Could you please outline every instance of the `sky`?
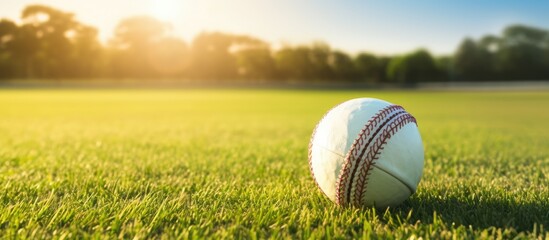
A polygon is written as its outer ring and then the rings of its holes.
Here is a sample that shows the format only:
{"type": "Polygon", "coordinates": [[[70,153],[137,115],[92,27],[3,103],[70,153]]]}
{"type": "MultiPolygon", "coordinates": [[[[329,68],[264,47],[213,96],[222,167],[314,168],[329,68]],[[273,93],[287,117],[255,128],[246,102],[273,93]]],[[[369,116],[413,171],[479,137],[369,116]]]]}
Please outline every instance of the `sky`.
{"type": "Polygon", "coordinates": [[[169,23],[172,27],[171,34],[190,42],[194,36],[203,31],[218,31],[255,36],[270,43],[275,47],[287,44],[305,44],[317,41],[327,42],[333,48],[351,53],[366,52],[390,55],[408,52],[420,48],[425,48],[438,55],[453,53],[464,37],[478,38],[487,34],[499,34],[505,26],[517,23],[549,29],[549,1],[499,0],[500,1],[476,0],[447,1],[443,0],[377,0],[270,0],[102,0],[0,0],[0,18],[19,20],[22,9],[29,4],[44,4],[61,10],[75,13],[78,21],[97,27],[100,32],[100,39],[104,42],[111,38],[118,22],[122,19],[137,15],[149,15],[169,23]]]}

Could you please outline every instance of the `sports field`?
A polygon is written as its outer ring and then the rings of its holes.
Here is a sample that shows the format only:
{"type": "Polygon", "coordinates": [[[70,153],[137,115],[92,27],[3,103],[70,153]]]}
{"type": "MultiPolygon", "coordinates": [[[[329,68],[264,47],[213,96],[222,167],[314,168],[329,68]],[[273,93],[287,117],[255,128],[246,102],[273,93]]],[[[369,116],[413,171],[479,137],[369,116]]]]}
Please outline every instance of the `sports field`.
{"type": "Polygon", "coordinates": [[[549,92],[473,92],[246,90],[0,90],[0,236],[8,238],[143,238],[360,238],[364,237],[393,238],[512,237],[549,239],[549,92]],[[308,168],[307,151],[309,138],[316,123],[335,104],[355,97],[376,97],[401,105],[416,117],[424,142],[426,156],[424,174],[417,192],[400,207],[389,209],[340,208],[325,198],[315,185],[308,168]]]}

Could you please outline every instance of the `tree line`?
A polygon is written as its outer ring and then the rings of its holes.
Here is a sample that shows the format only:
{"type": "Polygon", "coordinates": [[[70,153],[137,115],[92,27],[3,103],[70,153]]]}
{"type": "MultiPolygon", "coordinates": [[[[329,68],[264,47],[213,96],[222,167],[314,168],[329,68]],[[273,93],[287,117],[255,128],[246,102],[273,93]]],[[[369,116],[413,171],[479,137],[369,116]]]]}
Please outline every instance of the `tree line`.
{"type": "Polygon", "coordinates": [[[159,79],[164,78],[227,81],[297,80],[302,81],[342,81],[372,83],[393,83],[410,84],[427,81],[549,80],[549,30],[522,25],[507,26],[499,36],[488,35],[478,39],[465,38],[452,56],[433,56],[428,50],[420,49],[406,54],[393,56],[381,56],[365,52],[352,55],[332,48],[322,41],[304,45],[287,45],[275,50],[266,42],[256,37],[218,32],[202,32],[189,43],[170,35],[170,25],[149,16],[137,16],[124,19],[117,25],[113,36],[107,44],[101,44],[98,38],[98,29],[77,21],[74,14],[43,5],[29,5],[22,12],[20,25],[9,19],[0,19],[0,79],[105,78],[159,79]]]}

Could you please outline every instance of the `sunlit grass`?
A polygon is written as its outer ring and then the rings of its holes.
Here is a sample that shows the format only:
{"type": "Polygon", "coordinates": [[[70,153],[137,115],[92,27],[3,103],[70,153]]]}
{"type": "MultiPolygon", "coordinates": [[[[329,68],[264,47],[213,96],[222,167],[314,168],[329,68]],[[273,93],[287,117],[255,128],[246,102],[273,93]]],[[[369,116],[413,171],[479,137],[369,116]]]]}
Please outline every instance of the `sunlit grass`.
{"type": "Polygon", "coordinates": [[[34,238],[67,237],[212,237],[245,238],[284,237],[299,238],[376,236],[383,238],[432,237],[436,238],[485,236],[548,238],[549,217],[549,92],[478,92],[474,93],[323,91],[212,90],[1,90],[0,95],[0,236],[34,238]],[[323,114],[334,105],[347,99],[366,96],[381,98],[402,105],[417,118],[425,145],[426,159],[424,176],[416,194],[398,208],[386,210],[339,208],[325,198],[316,187],[308,171],[307,146],[313,127],[323,114]]]}

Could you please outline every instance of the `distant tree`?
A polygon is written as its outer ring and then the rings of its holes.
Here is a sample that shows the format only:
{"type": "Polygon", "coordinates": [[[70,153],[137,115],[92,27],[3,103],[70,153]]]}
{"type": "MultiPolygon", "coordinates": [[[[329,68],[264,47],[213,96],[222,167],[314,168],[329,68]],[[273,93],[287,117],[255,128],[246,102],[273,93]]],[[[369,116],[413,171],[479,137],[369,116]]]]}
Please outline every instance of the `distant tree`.
{"type": "Polygon", "coordinates": [[[328,63],[333,73],[333,77],[336,79],[348,80],[352,80],[357,78],[357,72],[354,65],[353,60],[350,56],[343,52],[339,51],[333,51],[330,55],[328,59],[328,63]]]}
{"type": "Polygon", "coordinates": [[[431,55],[425,50],[419,50],[412,53],[399,57],[392,59],[388,67],[388,78],[395,82],[410,84],[426,81],[432,81],[440,79],[440,74],[437,70],[435,63],[431,55]]]}
{"type": "Polygon", "coordinates": [[[0,22],[0,78],[10,78],[15,76],[15,67],[14,61],[17,56],[15,56],[14,48],[13,44],[18,30],[18,26],[13,22],[3,18],[0,22]]]}
{"type": "Polygon", "coordinates": [[[204,32],[195,37],[192,44],[190,62],[190,76],[194,78],[218,80],[229,80],[239,78],[251,80],[268,79],[274,77],[274,63],[270,51],[269,45],[263,41],[250,36],[229,34],[218,32],[204,32]]]}
{"type": "MultiPolygon", "coordinates": [[[[72,46],[67,36],[72,33],[79,24],[74,19],[74,14],[65,12],[43,5],[30,5],[24,9],[21,16],[24,24],[20,30],[24,31],[21,41],[24,41],[23,38],[27,38],[25,42],[28,44],[33,41],[34,35],[39,42],[38,51],[33,57],[35,61],[33,66],[35,74],[41,77],[65,77],[67,66],[70,66],[71,60],[72,46]]],[[[25,64],[33,64],[29,62],[25,64]]],[[[27,69],[31,68],[29,65],[27,69]]]]}
{"type": "Polygon", "coordinates": [[[23,10],[22,15],[23,24],[19,26],[9,20],[1,20],[0,25],[0,62],[1,76],[21,78],[30,77],[50,78],[71,77],[90,77],[101,70],[95,62],[98,58],[97,53],[103,50],[97,40],[97,29],[84,25],[75,20],[72,13],[68,13],[43,5],[30,5],[23,10]]]}
{"type": "Polygon", "coordinates": [[[433,57],[427,50],[419,50],[406,55],[391,57],[377,56],[363,52],[352,58],[344,51],[332,50],[328,44],[322,42],[293,46],[287,45],[273,52],[268,43],[251,36],[214,32],[204,32],[195,37],[190,45],[170,35],[170,25],[149,16],[136,16],[124,19],[118,24],[110,44],[106,47],[99,42],[97,29],[77,21],[74,14],[43,5],[35,4],[23,8],[20,25],[8,19],[0,19],[0,78],[82,78],[103,77],[126,78],[179,78],[186,77],[200,79],[231,80],[235,79],[258,80],[291,79],[301,81],[321,80],[326,81],[353,80],[374,83],[395,82],[411,84],[421,81],[465,80],[470,81],[505,80],[534,80],[549,79],[549,30],[523,25],[512,25],[507,27],[498,35],[487,35],[475,40],[467,38],[462,41],[452,56],[433,57]]]}
{"type": "Polygon", "coordinates": [[[474,80],[526,80],[549,79],[549,33],[547,30],[520,25],[513,25],[504,29],[503,33],[500,37],[489,35],[483,37],[477,42],[471,39],[465,39],[461,44],[456,52],[454,59],[454,68],[459,79],[474,80]]]}
{"type": "Polygon", "coordinates": [[[309,59],[311,63],[312,68],[311,77],[309,78],[316,79],[333,79],[333,70],[329,63],[329,59],[332,52],[330,46],[323,42],[314,42],[309,49],[309,59]]]}
{"type": "Polygon", "coordinates": [[[380,70],[382,70],[382,72],[380,80],[382,82],[389,82],[390,80],[388,75],[388,71],[389,65],[394,58],[395,57],[389,56],[382,56],[377,58],[380,66],[380,70]]]}
{"type": "Polygon", "coordinates": [[[356,56],[354,60],[355,68],[359,77],[363,81],[371,83],[375,83],[380,82],[383,80],[386,70],[382,63],[380,59],[374,55],[369,53],[361,53],[356,56]]]}
{"type": "Polygon", "coordinates": [[[471,39],[466,38],[459,46],[454,58],[454,67],[458,79],[466,80],[470,81],[487,80],[494,76],[494,65],[493,54],[489,50],[491,45],[486,41],[485,41],[484,45],[479,45],[471,39]]]}
{"type": "Polygon", "coordinates": [[[149,54],[152,50],[153,45],[167,32],[168,25],[154,18],[147,16],[135,16],[121,20],[115,30],[114,37],[110,42],[113,49],[111,53],[112,57],[112,73],[117,77],[127,77],[136,78],[153,77],[154,75],[152,68],[149,63],[149,54]]]}
{"type": "Polygon", "coordinates": [[[202,79],[214,79],[216,80],[233,79],[237,78],[237,65],[236,58],[230,53],[230,49],[235,43],[236,37],[232,35],[218,32],[209,33],[205,32],[200,34],[193,40],[191,52],[191,62],[190,73],[192,77],[202,79]]]}
{"type": "Polygon", "coordinates": [[[545,41],[547,41],[547,34],[548,34],[547,30],[537,28],[523,25],[512,25],[507,27],[503,31],[502,41],[504,45],[525,44],[529,44],[538,46],[542,46],[545,41]]]}
{"type": "Polygon", "coordinates": [[[497,68],[501,75],[503,80],[507,79],[518,80],[526,80],[549,79],[549,66],[547,60],[547,42],[549,38],[549,32],[541,29],[519,25],[514,25],[504,29],[497,55],[497,68]]]}
{"type": "Polygon", "coordinates": [[[233,51],[233,55],[236,57],[238,74],[240,77],[249,80],[265,80],[272,79],[276,77],[276,70],[275,63],[273,58],[268,44],[263,42],[259,43],[240,45],[233,51]]]}
{"type": "Polygon", "coordinates": [[[543,65],[545,66],[544,79],[541,80],[545,80],[549,79],[549,73],[546,71],[549,71],[549,39],[547,39],[544,44],[543,51],[543,65]]]}
{"type": "Polygon", "coordinates": [[[70,66],[65,70],[70,72],[71,76],[80,78],[93,77],[102,77],[107,74],[105,70],[106,68],[105,52],[102,45],[98,42],[98,32],[96,28],[87,25],[79,24],[68,38],[72,46],[72,52],[70,58],[71,61],[70,66]]]}
{"type": "Polygon", "coordinates": [[[435,58],[435,63],[436,67],[441,75],[440,76],[440,81],[452,81],[456,79],[456,74],[453,59],[451,56],[443,56],[435,58]]]}
{"type": "Polygon", "coordinates": [[[172,78],[181,77],[188,68],[189,60],[189,49],[187,44],[183,40],[172,37],[164,37],[153,43],[147,57],[148,65],[152,68],[153,76],[167,78],[165,77],[172,78]]]}
{"type": "Polygon", "coordinates": [[[13,39],[10,43],[10,49],[13,54],[15,76],[19,78],[46,77],[37,72],[40,65],[45,65],[45,63],[40,63],[44,60],[43,56],[40,60],[41,50],[43,45],[36,33],[36,27],[29,25],[23,25],[18,28],[14,35],[13,39]]]}
{"type": "Polygon", "coordinates": [[[313,74],[314,68],[309,56],[310,51],[308,47],[304,46],[294,47],[286,46],[279,50],[275,54],[275,62],[277,70],[279,73],[279,77],[287,79],[307,79],[312,78],[313,74]]]}
{"type": "Polygon", "coordinates": [[[490,53],[492,53],[492,54],[498,51],[500,47],[501,40],[499,37],[492,35],[488,35],[484,36],[478,41],[477,46],[480,48],[484,49],[490,53]]]}
{"type": "Polygon", "coordinates": [[[326,44],[317,42],[309,46],[305,45],[293,47],[289,46],[284,47],[275,53],[275,60],[278,71],[283,78],[299,80],[312,80],[331,79],[333,76],[333,70],[330,64],[329,59],[332,53],[330,47],[326,44]]]}
{"type": "Polygon", "coordinates": [[[148,48],[155,42],[163,37],[169,29],[169,25],[159,20],[149,16],[135,16],[124,19],[117,25],[112,42],[117,48],[148,48]]]}

